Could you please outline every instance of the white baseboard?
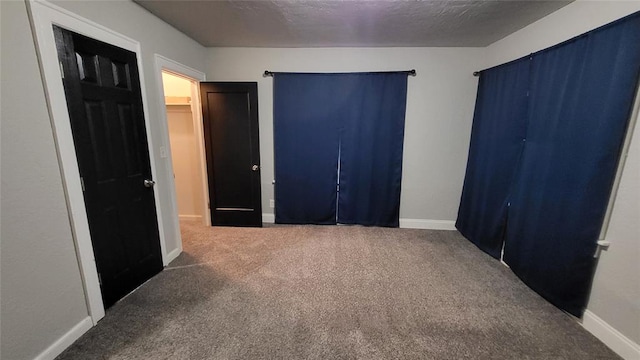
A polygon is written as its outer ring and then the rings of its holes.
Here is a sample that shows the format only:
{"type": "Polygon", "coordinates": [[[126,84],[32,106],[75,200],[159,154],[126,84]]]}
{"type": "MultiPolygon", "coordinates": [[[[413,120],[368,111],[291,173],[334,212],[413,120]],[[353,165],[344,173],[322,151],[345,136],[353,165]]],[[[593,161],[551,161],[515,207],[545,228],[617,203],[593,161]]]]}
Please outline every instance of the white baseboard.
{"type": "MultiPolygon", "coordinates": [[[[441,230],[456,230],[455,225],[455,221],[443,220],[436,220],[414,219],[400,219],[400,228],[420,229],[441,230]]],[[[263,223],[275,223],[275,215],[270,213],[262,213],[262,219],[263,223]]]]}
{"type": "Polygon", "coordinates": [[[200,215],[179,215],[179,219],[182,220],[196,221],[197,220],[201,221],[202,220],[202,216],[200,215]]]}
{"type": "Polygon", "coordinates": [[[455,221],[447,220],[439,220],[417,219],[406,219],[400,218],[400,228],[418,229],[441,230],[456,230],[455,225],[455,221]]]}
{"type": "Polygon", "coordinates": [[[273,224],[275,221],[275,214],[269,213],[263,213],[262,215],[262,219],[263,223],[268,223],[273,224]]]}
{"type": "Polygon", "coordinates": [[[86,317],[73,327],[66,333],[37,356],[34,360],[53,360],[85,333],[93,326],[91,317],[86,317]]]}
{"type": "Polygon", "coordinates": [[[640,345],[634,342],[625,336],[602,319],[589,310],[586,310],[583,316],[582,322],[582,326],[624,359],[629,360],[636,360],[640,359],[640,345]]]}
{"type": "Polygon", "coordinates": [[[181,253],[183,248],[179,247],[168,253],[166,257],[166,261],[164,265],[166,266],[167,265],[172,261],[176,259],[181,253]]]}

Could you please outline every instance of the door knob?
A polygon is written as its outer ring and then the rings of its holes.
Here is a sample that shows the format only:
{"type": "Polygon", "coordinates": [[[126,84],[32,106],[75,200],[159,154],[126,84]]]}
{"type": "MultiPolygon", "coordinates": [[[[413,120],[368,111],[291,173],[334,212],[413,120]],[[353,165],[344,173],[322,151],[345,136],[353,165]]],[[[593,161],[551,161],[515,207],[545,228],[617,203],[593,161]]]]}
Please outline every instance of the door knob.
{"type": "Polygon", "coordinates": [[[258,171],[259,167],[258,165],[253,165],[251,169],[253,171],[258,171]]]}
{"type": "Polygon", "coordinates": [[[145,187],[150,188],[154,186],[156,182],[153,180],[145,179],[143,183],[145,187]]]}

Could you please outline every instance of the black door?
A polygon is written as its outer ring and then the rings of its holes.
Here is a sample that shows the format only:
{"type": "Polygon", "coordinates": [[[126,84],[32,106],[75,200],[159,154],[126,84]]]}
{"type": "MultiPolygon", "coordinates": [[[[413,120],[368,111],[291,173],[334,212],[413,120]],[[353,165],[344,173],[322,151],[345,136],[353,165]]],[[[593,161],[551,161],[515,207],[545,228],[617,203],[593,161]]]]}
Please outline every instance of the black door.
{"type": "Polygon", "coordinates": [[[201,87],[201,96],[203,111],[204,130],[208,175],[212,225],[262,227],[259,149],[259,140],[257,106],[257,83],[253,82],[202,82],[201,87]]]}
{"type": "Polygon", "coordinates": [[[140,85],[135,53],[70,32],[54,26],[57,49],[63,72],[63,80],[83,190],[93,248],[100,280],[104,306],[108,307],[151,277],[162,270],[162,263],[157,218],[153,192],[140,85]]]}

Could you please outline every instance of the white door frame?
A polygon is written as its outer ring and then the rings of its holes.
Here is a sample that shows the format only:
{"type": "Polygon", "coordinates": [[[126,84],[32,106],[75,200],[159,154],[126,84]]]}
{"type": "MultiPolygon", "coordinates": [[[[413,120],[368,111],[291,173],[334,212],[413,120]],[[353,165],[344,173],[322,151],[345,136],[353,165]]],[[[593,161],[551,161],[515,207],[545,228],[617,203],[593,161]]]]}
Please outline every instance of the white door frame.
{"type": "MultiPolygon", "coordinates": [[[[104,316],[105,312],[91,240],[75,150],[66,100],[52,26],[56,25],[69,30],[136,53],[143,104],[152,176],[157,180],[156,161],[150,129],[150,118],[148,109],[140,44],[139,42],[55,5],[43,0],[27,0],[27,8],[35,36],[36,48],[45,87],[46,95],[58,158],[70,219],[71,227],[85,293],[88,311],[94,325],[104,316]]],[[[156,190],[155,198],[162,255],[165,263],[167,257],[166,250],[166,243],[159,199],[162,194],[156,190]]]]}
{"type": "MultiPolygon", "coordinates": [[[[159,97],[158,102],[162,107],[159,112],[160,114],[160,122],[163,124],[162,129],[164,144],[170,144],[170,140],[166,106],[165,107],[164,89],[162,77],[162,72],[166,71],[188,80],[192,82],[191,91],[191,105],[192,119],[197,139],[198,137],[197,149],[199,157],[198,161],[201,174],[201,181],[202,192],[204,199],[202,212],[205,225],[211,225],[208,204],[208,188],[206,162],[204,156],[204,142],[199,90],[198,82],[207,80],[204,73],[173,60],[158,54],[154,54],[155,62],[155,71],[157,88],[157,93],[159,97]]],[[[172,176],[170,179],[171,198],[173,211],[172,216],[178,224],[179,222],[175,181],[172,176]]],[[[179,226],[176,226],[176,234],[174,235],[178,241],[178,249],[174,250],[176,256],[180,254],[182,250],[182,242],[179,226]]],[[[168,161],[166,165],[171,173],[173,173],[172,151],[166,151],[168,161]]],[[[176,257],[169,256],[169,261],[176,257]]]]}

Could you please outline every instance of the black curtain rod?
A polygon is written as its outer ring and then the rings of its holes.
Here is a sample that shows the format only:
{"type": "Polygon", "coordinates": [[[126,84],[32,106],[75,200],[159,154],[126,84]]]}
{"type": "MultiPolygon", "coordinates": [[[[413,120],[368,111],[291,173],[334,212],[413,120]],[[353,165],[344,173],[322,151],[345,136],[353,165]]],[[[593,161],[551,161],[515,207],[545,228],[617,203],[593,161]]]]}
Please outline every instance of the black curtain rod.
{"type": "Polygon", "coordinates": [[[474,71],[473,74],[473,76],[478,77],[480,74],[480,72],[478,71],[474,71]]]}
{"type": "MultiPolygon", "coordinates": [[[[416,76],[417,74],[415,69],[410,69],[412,70],[400,71],[396,71],[400,73],[405,73],[410,76],[416,76]]],[[[271,76],[272,77],[275,73],[271,71],[266,70],[263,74],[263,77],[267,77],[271,76]]],[[[391,71],[389,72],[393,72],[395,71],[391,71]]],[[[382,73],[384,73],[383,71],[382,73]]]]}

